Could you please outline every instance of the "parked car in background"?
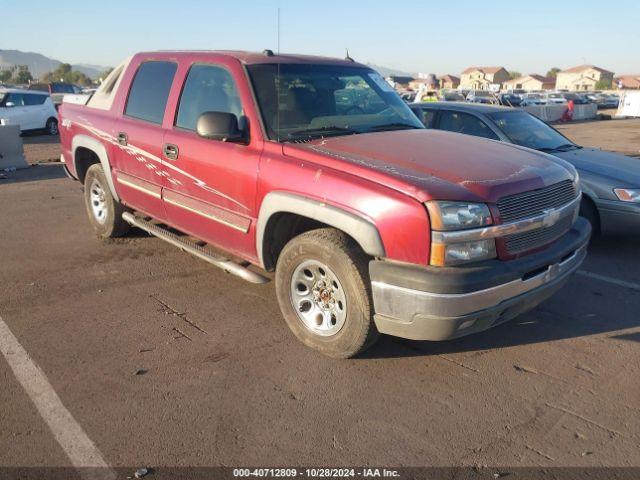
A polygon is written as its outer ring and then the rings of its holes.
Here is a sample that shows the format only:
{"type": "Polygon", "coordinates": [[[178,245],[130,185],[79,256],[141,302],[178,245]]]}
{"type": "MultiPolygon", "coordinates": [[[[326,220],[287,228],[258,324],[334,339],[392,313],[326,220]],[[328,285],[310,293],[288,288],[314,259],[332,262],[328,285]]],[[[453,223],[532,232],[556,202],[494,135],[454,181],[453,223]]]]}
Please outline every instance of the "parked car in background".
{"type": "Polygon", "coordinates": [[[609,109],[618,108],[620,102],[620,98],[618,95],[612,94],[608,94],[610,95],[604,95],[601,102],[598,103],[598,108],[605,108],[609,109]]]}
{"type": "Polygon", "coordinates": [[[441,95],[441,100],[444,101],[450,102],[459,101],[464,102],[466,99],[464,95],[457,91],[444,91],[441,95]]]}
{"type": "Polygon", "coordinates": [[[31,90],[46,92],[50,95],[56,110],[62,102],[62,99],[65,94],[73,94],[77,93],[76,88],[73,84],[61,82],[53,82],[51,83],[37,83],[29,85],[28,89],[31,90]]]}
{"type": "Polygon", "coordinates": [[[567,101],[561,93],[557,92],[549,92],[545,94],[544,94],[543,98],[546,104],[567,104],[567,101]]]}
{"type": "Polygon", "coordinates": [[[416,104],[410,106],[422,121],[428,118],[427,127],[478,136],[515,144],[553,155],[572,164],[578,171],[583,194],[580,214],[591,222],[594,231],[603,234],[627,234],[640,235],[640,160],[615,153],[578,145],[541,120],[525,111],[491,106],[440,103],[424,105],[416,104]],[[449,120],[454,114],[461,117],[458,123],[453,123],[449,120]]]}
{"type": "Polygon", "coordinates": [[[519,106],[546,105],[546,101],[541,94],[537,93],[527,93],[522,96],[522,100],[519,106]]]}
{"type": "Polygon", "coordinates": [[[502,93],[498,95],[498,103],[503,106],[517,107],[521,105],[522,100],[521,96],[516,94],[510,93],[502,93]]]}
{"type": "Polygon", "coordinates": [[[379,333],[424,340],[445,340],[484,330],[508,320],[534,307],[562,286],[583,261],[590,232],[589,223],[576,217],[580,196],[577,174],[571,165],[520,147],[442,132],[428,131],[379,73],[353,61],[295,55],[240,52],[140,52],[114,70],[86,105],[65,103],[60,107],[62,160],[71,175],[84,183],[85,207],[92,226],[102,239],[123,235],[132,224],[243,279],[258,283],[268,281],[262,270],[274,271],[275,292],[285,321],[301,342],[329,356],[351,357],[372,345],[379,333]],[[206,242],[218,246],[229,258],[202,246],[206,242]],[[195,237],[199,242],[174,234],[176,230],[195,237]]]}
{"type": "Polygon", "coordinates": [[[19,89],[0,89],[0,119],[7,119],[10,124],[16,124],[20,126],[21,131],[36,130],[43,130],[52,135],[58,134],[58,119],[57,112],[48,94],[44,92],[34,91],[19,89]]]}
{"type": "Polygon", "coordinates": [[[466,97],[466,101],[472,103],[493,104],[497,103],[496,95],[492,92],[487,90],[471,90],[466,97]]]}
{"type": "Polygon", "coordinates": [[[585,96],[577,93],[571,92],[561,92],[562,95],[568,103],[569,101],[573,101],[574,105],[582,105],[591,103],[591,101],[585,96]]]}

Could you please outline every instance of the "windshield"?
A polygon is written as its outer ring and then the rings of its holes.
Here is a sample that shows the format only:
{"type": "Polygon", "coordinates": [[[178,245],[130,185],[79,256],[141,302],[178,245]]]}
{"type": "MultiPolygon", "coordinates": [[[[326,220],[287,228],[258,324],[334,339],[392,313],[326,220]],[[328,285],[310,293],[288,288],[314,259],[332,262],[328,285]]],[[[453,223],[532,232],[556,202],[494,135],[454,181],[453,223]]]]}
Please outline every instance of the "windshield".
{"type": "Polygon", "coordinates": [[[344,135],[386,130],[424,127],[390,85],[377,73],[367,68],[329,65],[287,64],[259,64],[247,66],[268,137],[280,141],[305,140],[333,135],[344,135]]]}
{"type": "Polygon", "coordinates": [[[4,100],[4,96],[5,98],[6,94],[5,92],[0,92],[0,104],[1,106],[4,100]]]}
{"type": "Polygon", "coordinates": [[[526,112],[518,111],[511,112],[498,112],[487,114],[507,136],[515,144],[534,149],[545,151],[556,151],[560,149],[572,149],[578,147],[558,132],[536,117],[526,112]]]}

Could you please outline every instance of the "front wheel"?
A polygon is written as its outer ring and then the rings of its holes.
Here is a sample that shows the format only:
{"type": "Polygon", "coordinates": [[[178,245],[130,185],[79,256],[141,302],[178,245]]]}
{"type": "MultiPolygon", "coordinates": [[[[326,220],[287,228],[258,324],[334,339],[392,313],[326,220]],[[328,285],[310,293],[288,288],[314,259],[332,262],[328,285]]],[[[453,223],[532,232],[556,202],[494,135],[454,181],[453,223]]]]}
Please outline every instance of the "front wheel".
{"type": "Polygon", "coordinates": [[[91,223],[100,238],[110,238],[125,235],[130,228],[130,225],[122,219],[122,213],[126,211],[125,207],[116,200],[112,195],[103,170],[101,164],[92,164],[86,172],[84,183],[85,189],[84,193],[86,209],[91,223]]]}
{"type": "Polygon", "coordinates": [[[54,118],[49,118],[46,123],[45,128],[46,132],[50,135],[57,135],[59,132],[58,125],[58,121],[54,118]]]}
{"type": "Polygon", "coordinates": [[[298,339],[308,346],[328,356],[336,358],[347,358],[357,355],[374,343],[378,334],[372,319],[373,311],[368,274],[368,259],[355,242],[343,232],[330,228],[324,228],[307,232],[292,239],[284,248],[279,257],[276,268],[276,289],[279,304],[286,322],[298,339]]]}

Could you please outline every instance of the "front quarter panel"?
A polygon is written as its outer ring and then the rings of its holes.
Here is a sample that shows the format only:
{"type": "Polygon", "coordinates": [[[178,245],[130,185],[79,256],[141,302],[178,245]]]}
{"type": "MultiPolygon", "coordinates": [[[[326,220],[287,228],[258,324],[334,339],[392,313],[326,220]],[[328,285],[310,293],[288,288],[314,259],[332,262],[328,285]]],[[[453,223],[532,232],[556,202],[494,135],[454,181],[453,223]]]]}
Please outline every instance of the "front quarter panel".
{"type": "MultiPolygon", "coordinates": [[[[281,192],[311,199],[344,211],[375,226],[384,249],[384,256],[393,260],[416,264],[426,264],[429,258],[430,228],[426,208],[415,199],[394,190],[336,169],[324,167],[311,162],[283,155],[281,145],[271,142],[267,142],[261,163],[258,201],[260,206],[269,192],[281,192]]],[[[325,222],[339,229],[339,225],[332,225],[330,220],[325,222]]]]}

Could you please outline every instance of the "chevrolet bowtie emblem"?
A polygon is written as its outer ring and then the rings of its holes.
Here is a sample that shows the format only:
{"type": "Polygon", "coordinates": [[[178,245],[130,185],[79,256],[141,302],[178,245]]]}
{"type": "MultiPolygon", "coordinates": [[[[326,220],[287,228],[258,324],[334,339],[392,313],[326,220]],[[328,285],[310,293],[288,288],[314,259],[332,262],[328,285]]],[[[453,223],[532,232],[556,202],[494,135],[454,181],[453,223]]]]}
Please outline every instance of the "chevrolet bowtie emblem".
{"type": "Polygon", "coordinates": [[[554,225],[559,219],[561,214],[559,210],[553,209],[547,209],[543,211],[544,218],[543,216],[543,227],[549,227],[554,225]]]}

